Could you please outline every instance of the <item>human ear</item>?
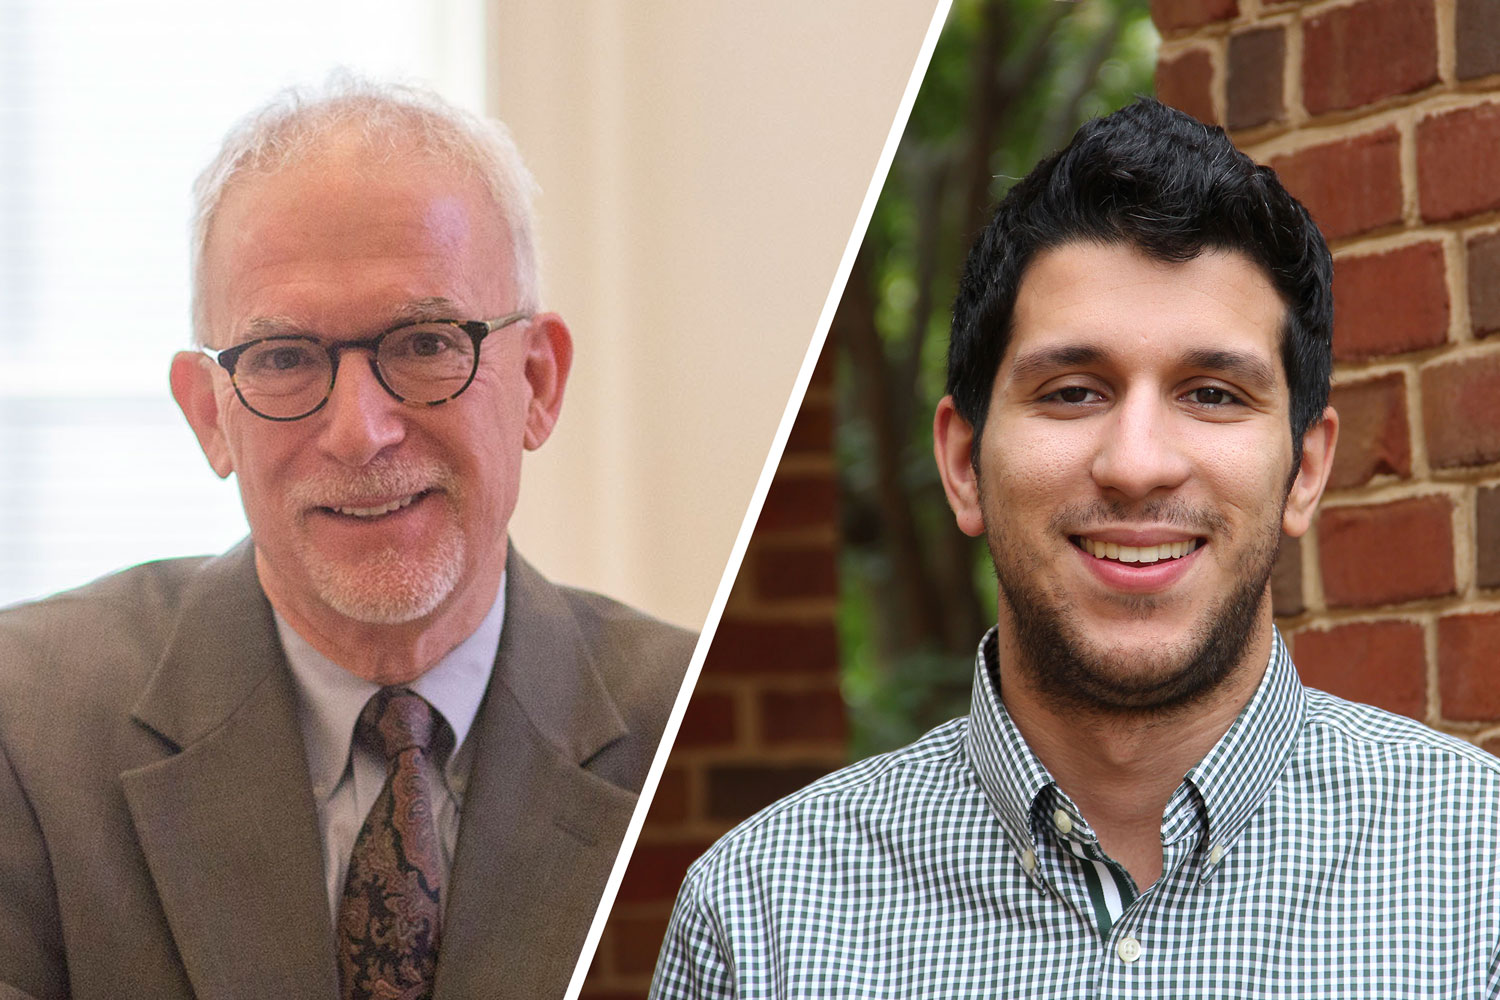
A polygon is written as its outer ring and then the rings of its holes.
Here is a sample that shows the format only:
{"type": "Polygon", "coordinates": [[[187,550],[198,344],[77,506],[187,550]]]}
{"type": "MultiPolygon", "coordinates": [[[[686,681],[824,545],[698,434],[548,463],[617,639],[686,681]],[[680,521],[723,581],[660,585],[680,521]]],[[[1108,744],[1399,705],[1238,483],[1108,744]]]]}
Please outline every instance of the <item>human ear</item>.
{"type": "Polygon", "coordinates": [[[211,359],[197,351],[180,351],[173,357],[170,372],[172,394],[196,436],[209,463],[220,478],[226,478],[233,470],[232,456],[221,425],[219,408],[214,386],[211,359]]]}
{"type": "Polygon", "coordinates": [[[1288,536],[1299,537],[1309,529],[1317,505],[1325,489],[1331,470],[1338,433],[1339,420],[1336,410],[1330,406],[1325,409],[1320,421],[1310,426],[1304,435],[1301,462],[1288,495],[1283,515],[1282,529],[1288,536]]]}
{"type": "Polygon", "coordinates": [[[974,428],[958,411],[951,395],[939,401],[934,418],[933,434],[934,454],[945,493],[959,529],[968,535],[978,537],[985,532],[979,496],[977,475],[971,458],[974,440],[974,428]]]}
{"type": "Polygon", "coordinates": [[[573,355],[571,335],[564,321],[556,313],[542,313],[533,317],[528,324],[524,373],[531,392],[526,419],[523,443],[527,450],[536,450],[549,438],[559,415],[573,355]]]}

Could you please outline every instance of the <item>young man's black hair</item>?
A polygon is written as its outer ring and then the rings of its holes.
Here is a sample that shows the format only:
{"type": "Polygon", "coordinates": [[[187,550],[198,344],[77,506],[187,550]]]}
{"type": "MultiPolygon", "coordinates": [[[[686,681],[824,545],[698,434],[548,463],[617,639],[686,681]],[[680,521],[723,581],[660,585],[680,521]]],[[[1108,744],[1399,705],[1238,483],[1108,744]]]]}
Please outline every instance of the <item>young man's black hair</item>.
{"type": "Polygon", "coordinates": [[[1270,168],[1257,165],[1234,147],[1223,131],[1145,97],[1128,107],[1082,126],[1068,146],[1040,163],[1006,195],[967,258],[953,310],[947,386],[958,411],[974,428],[974,448],[978,448],[995,378],[1009,340],[1012,312],[1023,275],[1037,254],[1070,242],[1128,244],[1162,261],[1183,262],[1211,249],[1244,253],[1262,268],[1287,306],[1280,351],[1291,395],[1290,418],[1295,470],[1304,434],[1327,406],[1332,362],[1332,262],[1324,239],[1302,205],[1285,190],[1270,168]]]}

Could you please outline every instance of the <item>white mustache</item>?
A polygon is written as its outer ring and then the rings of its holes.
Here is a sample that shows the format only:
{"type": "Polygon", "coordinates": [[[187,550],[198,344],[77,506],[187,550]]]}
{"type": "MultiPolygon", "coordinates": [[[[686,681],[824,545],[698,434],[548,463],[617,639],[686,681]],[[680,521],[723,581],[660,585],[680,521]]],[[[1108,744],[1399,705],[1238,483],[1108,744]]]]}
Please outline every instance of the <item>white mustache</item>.
{"type": "Polygon", "coordinates": [[[294,510],[304,510],[315,507],[350,507],[436,490],[454,494],[458,492],[457,476],[450,467],[439,461],[413,461],[403,460],[372,464],[356,470],[328,470],[311,474],[288,485],[285,492],[286,501],[294,510]]]}

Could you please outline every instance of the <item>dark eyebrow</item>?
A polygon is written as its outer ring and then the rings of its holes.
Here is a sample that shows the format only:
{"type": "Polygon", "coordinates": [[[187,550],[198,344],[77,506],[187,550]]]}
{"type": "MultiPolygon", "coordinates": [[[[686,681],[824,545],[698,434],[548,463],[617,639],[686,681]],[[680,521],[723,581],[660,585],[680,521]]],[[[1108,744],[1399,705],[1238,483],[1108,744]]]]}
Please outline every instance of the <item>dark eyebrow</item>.
{"type": "Polygon", "coordinates": [[[1259,357],[1249,353],[1217,349],[1202,348],[1188,351],[1182,362],[1186,367],[1222,375],[1247,389],[1263,394],[1269,394],[1275,391],[1278,381],[1276,370],[1259,357]]]}
{"type": "Polygon", "coordinates": [[[1097,364],[1105,360],[1106,354],[1101,348],[1088,345],[1062,345],[1018,356],[1011,365],[1007,378],[1007,383],[1028,382],[1057,370],[1097,364]]]}
{"type": "MultiPolygon", "coordinates": [[[[1256,393],[1267,394],[1274,392],[1279,381],[1276,370],[1259,357],[1251,353],[1211,348],[1196,348],[1185,352],[1180,365],[1195,372],[1221,375],[1256,393]]],[[[1007,378],[1010,383],[1026,383],[1060,370],[1101,364],[1109,357],[1103,349],[1089,345],[1061,345],[1019,356],[1011,365],[1007,378]]]]}

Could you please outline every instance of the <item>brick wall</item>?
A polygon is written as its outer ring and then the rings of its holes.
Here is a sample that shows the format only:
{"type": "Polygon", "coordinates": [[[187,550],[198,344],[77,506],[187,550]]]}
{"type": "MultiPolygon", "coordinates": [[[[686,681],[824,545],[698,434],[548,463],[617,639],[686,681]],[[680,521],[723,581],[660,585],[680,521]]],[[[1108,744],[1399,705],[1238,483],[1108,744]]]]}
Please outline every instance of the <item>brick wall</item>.
{"type": "MultiPolygon", "coordinates": [[[[1338,457],[1321,516],[1307,537],[1285,545],[1272,584],[1279,622],[1309,683],[1409,715],[1500,752],[1500,93],[1500,4],[1492,0],[1345,0],[1307,4],[1266,0],[1152,0],[1152,14],[1163,36],[1157,79],[1161,99],[1228,128],[1249,155],[1274,166],[1323,227],[1336,256],[1335,401],[1343,420],[1338,457]]],[[[593,1000],[643,997],[678,886],[688,864],[739,819],[844,762],[846,727],[837,678],[835,478],[830,451],[833,406],[827,361],[819,368],[784,457],[582,995],[593,1000]]]]}
{"type": "Polygon", "coordinates": [[[830,348],[817,369],[768,496],[721,623],[581,996],[595,1000],[644,997],[677,890],[689,864],[723,833],[755,811],[847,762],[847,726],[839,686],[836,614],[836,479],[831,452],[833,411],[830,348]]]}
{"type": "Polygon", "coordinates": [[[1500,752],[1500,335],[1500,112],[1500,4],[1492,0],[1362,0],[1310,3],[1257,0],[1153,0],[1152,14],[1162,34],[1157,89],[1161,99],[1229,129],[1241,149],[1274,167],[1323,228],[1335,256],[1335,386],[1332,400],[1344,420],[1332,480],[1320,517],[1307,538],[1284,549],[1275,584],[1278,615],[1307,682],[1397,711],[1500,752]]]}

